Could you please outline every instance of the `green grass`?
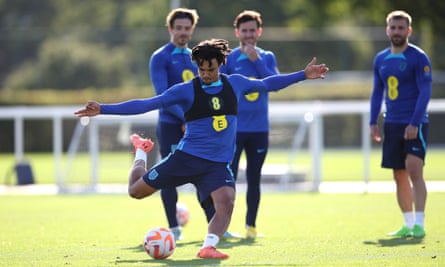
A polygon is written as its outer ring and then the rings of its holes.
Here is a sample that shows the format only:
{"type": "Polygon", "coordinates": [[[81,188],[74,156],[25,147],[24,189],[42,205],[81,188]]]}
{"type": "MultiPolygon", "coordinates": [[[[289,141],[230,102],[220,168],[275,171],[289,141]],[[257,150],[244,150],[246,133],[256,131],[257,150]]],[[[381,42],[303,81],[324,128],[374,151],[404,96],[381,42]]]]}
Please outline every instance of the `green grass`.
{"type": "MultiPolygon", "coordinates": [[[[323,162],[322,172],[324,181],[359,181],[363,180],[363,170],[364,162],[361,150],[355,149],[336,150],[328,149],[323,153],[322,164],[323,162]]],[[[99,183],[126,183],[129,168],[133,160],[133,155],[129,152],[124,152],[112,153],[109,152],[100,154],[99,165],[99,183]]],[[[54,159],[52,155],[48,153],[39,154],[33,153],[24,155],[30,160],[37,183],[42,184],[50,184],[55,182],[55,174],[54,159]]],[[[69,170],[64,167],[67,165],[67,160],[63,159],[62,174],[68,183],[84,183],[86,184],[90,182],[91,170],[90,158],[88,154],[83,153],[76,156],[69,170]]],[[[445,180],[445,175],[443,171],[443,160],[445,157],[445,149],[431,149],[428,151],[424,173],[425,179],[430,181],[437,180],[445,180]]],[[[392,175],[390,170],[380,168],[380,161],[381,153],[380,149],[373,149],[371,155],[369,164],[370,181],[391,181],[392,175]]],[[[311,159],[308,151],[302,151],[291,164],[292,168],[295,168],[307,173],[307,179],[311,179],[311,159]]],[[[289,151],[285,150],[271,150],[266,159],[266,164],[280,164],[287,166],[289,159],[289,151]]],[[[14,154],[0,154],[0,168],[4,173],[0,173],[0,178],[7,176],[6,174],[14,165],[14,154]]],[[[13,176],[8,178],[10,183],[14,182],[15,177],[13,176]]],[[[8,182],[6,178],[4,182],[8,182]]]]}
{"type": "MultiPolygon", "coordinates": [[[[255,240],[221,241],[218,246],[222,251],[231,254],[228,260],[199,259],[195,256],[206,233],[205,220],[193,193],[182,193],[179,201],[187,204],[191,212],[190,222],[184,229],[185,240],[179,242],[175,253],[167,260],[152,260],[143,250],[141,245],[144,233],[154,227],[167,225],[158,194],[146,199],[137,201],[124,195],[85,195],[21,196],[6,195],[0,196],[0,228],[2,239],[0,243],[0,266],[190,266],[402,266],[445,266],[445,193],[429,193],[426,221],[427,236],[423,239],[386,238],[385,233],[401,226],[402,220],[394,194],[341,194],[291,193],[264,193],[256,227],[266,236],[255,240]]],[[[238,193],[230,231],[244,233],[245,196],[238,193]]]]}

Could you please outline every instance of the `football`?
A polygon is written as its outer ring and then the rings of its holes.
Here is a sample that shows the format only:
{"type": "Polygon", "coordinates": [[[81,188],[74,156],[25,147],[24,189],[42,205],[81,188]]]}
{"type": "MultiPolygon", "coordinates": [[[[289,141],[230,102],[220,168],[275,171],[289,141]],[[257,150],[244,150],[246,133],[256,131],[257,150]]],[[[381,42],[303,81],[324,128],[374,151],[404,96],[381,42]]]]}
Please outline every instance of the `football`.
{"type": "Polygon", "coordinates": [[[151,230],[145,235],[144,240],[144,248],[148,255],[155,259],[164,259],[172,255],[176,247],[176,246],[173,234],[169,229],[163,227],[159,227],[151,230]]]}
{"type": "Polygon", "coordinates": [[[189,215],[189,211],[186,205],[182,203],[177,203],[176,208],[176,218],[179,226],[183,227],[184,226],[188,223],[190,214],[189,215]]]}

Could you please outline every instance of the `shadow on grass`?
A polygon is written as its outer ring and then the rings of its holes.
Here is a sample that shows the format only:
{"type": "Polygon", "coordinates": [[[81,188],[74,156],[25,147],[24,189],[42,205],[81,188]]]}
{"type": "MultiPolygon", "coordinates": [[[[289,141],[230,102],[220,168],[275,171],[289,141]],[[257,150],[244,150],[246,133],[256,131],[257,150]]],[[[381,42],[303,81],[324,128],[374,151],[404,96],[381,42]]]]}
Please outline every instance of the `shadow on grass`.
{"type": "Polygon", "coordinates": [[[409,238],[397,237],[399,238],[383,239],[379,239],[376,241],[364,241],[363,243],[366,245],[373,245],[381,247],[391,247],[409,245],[415,245],[420,244],[424,241],[423,240],[422,238],[409,238]]]}
{"type": "MultiPolygon", "coordinates": [[[[190,245],[200,246],[202,243],[202,241],[191,241],[187,242],[179,241],[180,242],[176,243],[176,247],[180,247],[190,245]]],[[[144,251],[144,248],[142,243],[131,247],[127,247],[124,249],[128,250],[139,251],[144,251]]]]}
{"type": "Polygon", "coordinates": [[[180,241],[176,243],[176,246],[179,247],[191,245],[198,246],[202,245],[202,241],[190,241],[188,242],[180,241]]]}
{"type": "Polygon", "coordinates": [[[237,246],[250,246],[255,244],[256,243],[256,239],[245,238],[242,238],[238,239],[222,239],[218,245],[220,247],[225,248],[229,248],[237,246]]]}
{"type": "Polygon", "coordinates": [[[213,265],[219,265],[222,260],[220,259],[204,259],[194,258],[196,259],[184,260],[177,260],[169,259],[155,260],[151,259],[143,260],[123,260],[117,259],[114,263],[115,265],[122,264],[122,266],[126,266],[132,264],[141,263],[152,264],[156,264],[156,266],[192,266],[213,265]]]}
{"type": "MultiPolygon", "coordinates": [[[[154,260],[149,258],[143,260],[137,259],[139,260],[122,259],[118,257],[112,264],[116,266],[124,266],[143,263],[148,265],[155,264],[155,266],[217,266],[224,263],[224,259],[206,259],[194,258],[186,260],[170,259],[170,258],[158,260],[154,260]]],[[[231,248],[238,246],[247,246],[258,245],[257,239],[249,239],[243,238],[237,239],[223,239],[219,242],[218,247],[222,249],[226,249],[231,248]]],[[[260,263],[256,264],[252,262],[245,266],[298,266],[294,264],[280,264],[274,263],[268,264],[260,263]]],[[[190,245],[200,247],[203,241],[195,241],[185,242],[181,241],[180,243],[177,243],[177,247],[186,246],[190,245]]],[[[142,252],[144,251],[142,244],[129,247],[124,249],[142,252]]]]}

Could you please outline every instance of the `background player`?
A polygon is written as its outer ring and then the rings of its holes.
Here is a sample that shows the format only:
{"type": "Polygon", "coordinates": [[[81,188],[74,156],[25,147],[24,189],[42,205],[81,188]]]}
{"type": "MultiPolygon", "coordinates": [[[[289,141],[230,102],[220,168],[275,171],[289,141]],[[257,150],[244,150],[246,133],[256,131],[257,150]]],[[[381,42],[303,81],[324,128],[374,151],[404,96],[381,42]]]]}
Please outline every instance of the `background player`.
{"type": "MultiPolygon", "coordinates": [[[[257,237],[256,222],[260,200],[260,194],[261,170],[268,150],[269,138],[268,97],[268,92],[255,92],[244,96],[239,99],[238,114],[238,122],[235,155],[232,164],[232,170],[234,171],[235,179],[237,179],[240,158],[243,150],[245,151],[246,161],[246,172],[247,188],[246,197],[247,209],[245,221],[247,231],[246,238],[253,238],[257,237]]],[[[227,58],[227,64],[222,66],[221,72],[229,74],[239,73],[250,78],[260,79],[279,73],[277,66],[275,55],[270,51],[265,51],[257,46],[257,41],[262,33],[262,23],[261,14],[255,11],[247,10],[237,15],[234,21],[235,34],[239,40],[239,47],[235,48],[227,58]]]]}
{"type": "Polygon", "coordinates": [[[382,168],[392,168],[396,187],[398,204],[403,214],[404,220],[404,227],[388,235],[402,237],[413,236],[419,239],[425,235],[424,224],[424,214],[427,192],[423,174],[423,169],[427,143],[428,123],[427,106],[431,97],[432,83],[431,63],[426,54],[418,47],[407,42],[412,32],[410,15],[403,11],[392,11],[386,18],[387,25],[386,32],[391,43],[390,47],[378,53],[374,60],[374,83],[371,98],[371,111],[370,126],[372,138],[379,143],[381,139],[377,123],[383,97],[385,93],[386,112],[384,118],[384,130],[382,168]],[[413,216],[413,205],[416,213],[413,216]]]}
{"type": "MultiPolygon", "coordinates": [[[[188,45],[199,18],[196,10],[181,8],[171,10],[166,18],[166,24],[170,37],[170,41],[153,53],[150,59],[149,64],[150,77],[154,87],[156,95],[159,95],[175,84],[185,82],[194,78],[197,73],[197,65],[191,61],[191,50],[188,45]]],[[[176,148],[176,146],[183,135],[184,118],[179,106],[172,106],[165,108],[160,108],[156,132],[160,150],[161,157],[164,158],[176,148]]],[[[160,193],[169,226],[174,235],[176,240],[182,239],[181,230],[176,218],[176,206],[178,199],[177,188],[163,188],[160,193]]],[[[206,217],[210,219],[213,214],[214,210],[212,206],[208,208],[210,215],[206,217]]]]}

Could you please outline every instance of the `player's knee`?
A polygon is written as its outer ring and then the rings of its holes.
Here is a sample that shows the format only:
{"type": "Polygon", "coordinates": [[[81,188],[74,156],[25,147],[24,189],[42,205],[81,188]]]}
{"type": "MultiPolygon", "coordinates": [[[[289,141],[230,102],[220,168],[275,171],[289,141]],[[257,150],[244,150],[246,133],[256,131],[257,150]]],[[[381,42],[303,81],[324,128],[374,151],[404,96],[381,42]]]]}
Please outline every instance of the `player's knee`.
{"type": "Polygon", "coordinates": [[[129,187],[128,192],[129,196],[132,198],[137,199],[141,199],[145,197],[145,195],[140,192],[139,191],[134,189],[133,187],[129,187]]]}

